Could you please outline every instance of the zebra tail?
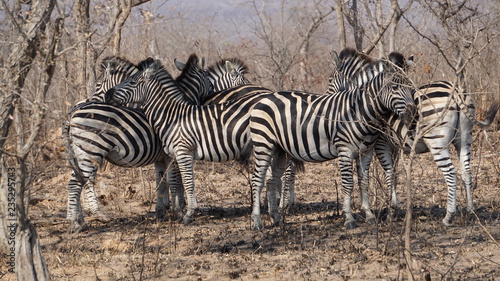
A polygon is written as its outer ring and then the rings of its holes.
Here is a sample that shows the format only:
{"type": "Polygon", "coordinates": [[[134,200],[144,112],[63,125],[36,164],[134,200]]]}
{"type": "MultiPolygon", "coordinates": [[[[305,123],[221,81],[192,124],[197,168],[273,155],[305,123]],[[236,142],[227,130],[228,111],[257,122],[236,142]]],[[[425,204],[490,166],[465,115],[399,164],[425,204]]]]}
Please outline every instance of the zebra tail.
{"type": "Polygon", "coordinates": [[[491,104],[486,114],[486,118],[485,119],[481,121],[479,120],[473,119],[473,122],[477,125],[482,129],[485,129],[491,125],[496,115],[496,114],[500,107],[500,103],[496,101],[491,104]]]}
{"type": "Polygon", "coordinates": [[[474,115],[474,105],[471,96],[465,93],[463,93],[461,89],[455,89],[453,92],[453,97],[459,108],[462,113],[466,115],[466,117],[470,120],[481,129],[485,129],[491,125],[495,117],[500,105],[499,102],[495,101],[493,103],[488,110],[486,114],[486,118],[483,120],[477,120],[474,115]],[[468,110],[472,108],[472,111],[468,110]]]}
{"type": "Polygon", "coordinates": [[[298,173],[300,172],[304,172],[305,170],[305,168],[304,161],[299,160],[295,159],[292,159],[293,162],[296,168],[296,172],[298,173]]]}
{"type": "Polygon", "coordinates": [[[69,120],[64,120],[62,126],[62,130],[63,144],[65,148],[66,156],[68,157],[66,157],[70,166],[74,172],[76,178],[82,185],[85,184],[83,173],[80,168],[76,159],[73,149],[72,150],[70,131],[70,124],[69,120]]]}

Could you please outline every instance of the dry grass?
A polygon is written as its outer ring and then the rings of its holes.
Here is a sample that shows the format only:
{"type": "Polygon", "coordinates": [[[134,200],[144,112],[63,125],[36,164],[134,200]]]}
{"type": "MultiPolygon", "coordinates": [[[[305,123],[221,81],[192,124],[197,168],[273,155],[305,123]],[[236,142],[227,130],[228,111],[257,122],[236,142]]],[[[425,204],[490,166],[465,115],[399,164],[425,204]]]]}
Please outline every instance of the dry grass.
{"type": "MultiPolygon", "coordinates": [[[[341,198],[339,174],[336,161],[317,164],[306,164],[306,172],[298,175],[296,186],[296,204],[287,217],[283,228],[266,228],[261,231],[250,231],[250,199],[249,172],[231,163],[196,163],[196,186],[200,209],[193,224],[186,226],[174,221],[157,222],[154,218],[154,186],[153,167],[138,169],[124,169],[112,167],[104,174],[100,172],[98,189],[102,208],[113,220],[107,224],[86,217],[87,229],[77,234],[67,234],[65,221],[66,201],[66,186],[70,171],[56,159],[49,169],[31,189],[30,216],[38,231],[49,268],[54,280],[286,280],[404,280],[406,262],[402,254],[403,212],[393,219],[386,212],[386,192],[382,187],[383,178],[378,164],[373,166],[371,197],[373,210],[379,215],[378,225],[365,225],[362,214],[358,213],[358,228],[348,231],[343,228],[343,219],[338,202],[341,198]]],[[[425,280],[426,275],[433,280],[494,280],[500,276],[500,178],[499,153],[486,145],[482,136],[478,135],[473,144],[473,172],[479,187],[474,191],[477,218],[468,221],[465,211],[465,201],[462,189],[458,191],[459,212],[455,220],[455,226],[446,228],[440,224],[445,212],[446,190],[443,178],[428,155],[420,155],[413,171],[414,201],[414,216],[412,238],[413,259],[411,263],[417,280],[425,280]]],[[[493,147],[500,145],[500,133],[489,132],[493,147]]],[[[404,190],[398,190],[401,206],[405,206],[404,190]]],[[[401,166],[399,173],[400,187],[404,180],[401,166]]],[[[270,218],[264,214],[264,224],[270,226],[270,218]]],[[[6,280],[14,280],[13,276],[5,275],[6,280]]],[[[355,208],[359,207],[359,200],[355,200],[355,208]]],[[[3,262],[0,269],[5,270],[3,262]]],[[[358,198],[357,189],[354,196],[358,198]]]]}

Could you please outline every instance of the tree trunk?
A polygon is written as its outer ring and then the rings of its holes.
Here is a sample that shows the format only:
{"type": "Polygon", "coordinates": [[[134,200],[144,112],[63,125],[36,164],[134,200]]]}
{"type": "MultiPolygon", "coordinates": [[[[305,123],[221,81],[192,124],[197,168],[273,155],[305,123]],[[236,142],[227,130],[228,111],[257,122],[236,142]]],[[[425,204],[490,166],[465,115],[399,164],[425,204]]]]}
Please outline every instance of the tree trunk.
{"type": "MultiPolygon", "coordinates": [[[[7,82],[0,90],[2,98],[0,122],[0,168],[1,172],[0,181],[0,237],[0,249],[7,258],[8,272],[16,274],[17,280],[50,280],[50,276],[41,252],[37,233],[27,218],[24,202],[25,180],[27,175],[26,171],[25,160],[36,138],[44,114],[43,110],[36,112],[34,118],[36,124],[26,132],[17,130],[15,136],[9,138],[12,125],[19,123],[19,107],[21,103],[19,98],[29,72],[37,55],[41,54],[45,56],[47,65],[45,72],[51,78],[53,71],[53,52],[56,45],[50,47],[48,51],[40,48],[47,36],[45,31],[55,4],[55,0],[31,0],[27,5],[26,19],[19,14],[20,1],[14,2],[10,8],[3,0],[2,5],[5,16],[14,27],[12,37],[7,39],[12,43],[11,53],[5,63],[0,79],[7,82]],[[6,150],[9,154],[9,159],[5,155],[6,150]]],[[[41,81],[43,97],[48,90],[48,86],[45,82],[50,83],[50,79],[41,81]]],[[[38,110],[41,103],[33,106],[38,110]]]]}
{"type": "Polygon", "coordinates": [[[95,89],[92,87],[87,87],[87,81],[93,85],[95,81],[89,81],[87,73],[89,69],[87,68],[88,62],[93,61],[88,59],[88,47],[91,40],[90,23],[89,11],[90,1],[86,0],[75,0],[73,6],[72,14],[73,12],[72,20],[75,26],[74,36],[77,43],[74,54],[75,60],[75,76],[74,81],[78,98],[78,100],[82,100],[92,95],[95,89]]]}
{"type": "Polygon", "coordinates": [[[337,20],[338,34],[340,48],[341,50],[345,48],[346,48],[346,33],[345,28],[344,15],[343,0],[335,0],[335,8],[337,20]]]}
{"type": "Polygon", "coordinates": [[[353,34],[355,43],[355,46],[358,51],[362,51],[363,45],[364,28],[363,28],[359,22],[359,17],[358,2],[357,0],[353,0],[351,8],[352,12],[352,26],[354,30],[353,34]]]}

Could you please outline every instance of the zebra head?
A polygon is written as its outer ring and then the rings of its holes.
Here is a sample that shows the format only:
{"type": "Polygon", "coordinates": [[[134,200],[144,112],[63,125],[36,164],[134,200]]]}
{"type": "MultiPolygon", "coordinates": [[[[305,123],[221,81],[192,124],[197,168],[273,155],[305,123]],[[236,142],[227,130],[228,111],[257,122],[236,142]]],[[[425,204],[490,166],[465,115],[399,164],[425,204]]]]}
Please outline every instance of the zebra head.
{"type": "MultiPolygon", "coordinates": [[[[208,67],[208,78],[214,87],[213,92],[218,92],[229,88],[251,83],[246,79],[244,75],[248,72],[246,65],[240,60],[236,58],[231,58],[229,59],[223,59],[219,61],[213,65],[208,67]]],[[[177,69],[181,71],[184,70],[186,64],[176,59],[173,59],[177,69]]]]}
{"type": "Polygon", "coordinates": [[[331,55],[335,66],[329,81],[329,87],[327,93],[333,93],[344,90],[352,90],[356,88],[372,88],[370,92],[376,95],[373,97],[380,105],[396,114],[404,120],[409,122],[415,111],[415,106],[413,97],[414,87],[409,79],[406,75],[406,72],[413,62],[413,57],[406,59],[399,53],[391,53],[388,60],[379,60],[375,61],[366,55],[351,48],[346,48],[338,55],[333,51],[331,55]]]}
{"type": "MultiPolygon", "coordinates": [[[[137,65],[136,65],[125,59],[118,57],[107,57],[102,60],[101,65],[101,74],[97,80],[96,85],[95,91],[91,98],[89,98],[89,101],[96,101],[103,102],[105,93],[110,89],[115,86],[119,84],[123,81],[127,79],[136,73],[143,70],[152,63],[155,61],[151,58],[148,58],[142,61],[137,65]]],[[[132,104],[126,106],[133,107],[138,107],[132,104]]]]}
{"type": "Polygon", "coordinates": [[[329,87],[326,94],[329,94],[345,90],[349,90],[353,89],[357,87],[356,80],[352,78],[364,67],[369,64],[373,63],[373,60],[366,55],[351,48],[346,48],[338,55],[334,50],[331,54],[332,60],[334,65],[334,69],[329,79],[329,87]]]}
{"type": "Polygon", "coordinates": [[[136,65],[125,59],[118,57],[107,57],[102,60],[101,65],[101,74],[98,78],[96,84],[95,91],[93,95],[89,100],[96,101],[104,101],[104,95],[109,89],[123,81],[139,71],[136,65]]]}
{"type": "Polygon", "coordinates": [[[151,100],[164,95],[170,98],[186,101],[190,103],[194,103],[189,96],[189,93],[184,92],[185,88],[179,87],[179,83],[184,83],[186,89],[190,88],[200,95],[206,95],[212,90],[212,86],[208,79],[206,71],[203,68],[203,59],[200,63],[196,55],[191,55],[185,68],[179,77],[175,81],[171,76],[164,68],[159,60],[147,64],[146,68],[142,71],[138,72],[118,85],[107,91],[105,95],[105,102],[116,105],[122,105],[126,103],[133,103],[148,104],[151,100]]]}
{"type": "Polygon", "coordinates": [[[411,122],[416,112],[416,107],[413,94],[417,88],[412,82],[407,75],[407,71],[413,64],[413,56],[410,56],[407,60],[402,54],[395,52],[389,54],[389,60],[385,62],[386,67],[388,71],[383,71],[385,72],[384,76],[387,76],[385,85],[387,93],[390,93],[385,106],[390,109],[395,113],[407,124],[411,122]]]}
{"type": "Polygon", "coordinates": [[[214,86],[214,91],[217,92],[228,88],[251,83],[243,76],[248,72],[246,65],[240,60],[236,58],[233,58],[225,60],[221,60],[208,68],[209,78],[214,86]]]}

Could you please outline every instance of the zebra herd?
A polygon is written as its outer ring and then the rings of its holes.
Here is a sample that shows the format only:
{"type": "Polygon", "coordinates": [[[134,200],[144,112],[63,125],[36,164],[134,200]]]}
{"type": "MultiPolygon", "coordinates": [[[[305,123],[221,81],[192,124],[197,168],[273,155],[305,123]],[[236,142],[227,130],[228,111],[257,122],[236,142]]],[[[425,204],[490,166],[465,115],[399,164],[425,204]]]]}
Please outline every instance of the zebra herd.
{"type": "Polygon", "coordinates": [[[351,195],[354,183],[352,163],[356,162],[363,208],[367,222],[375,218],[370,209],[367,190],[369,167],[374,150],[386,174],[386,183],[392,195],[392,206],[397,207],[393,170],[393,156],[404,138],[406,148],[413,142],[416,127],[426,130],[423,139],[417,146],[417,153],[431,152],[436,163],[445,176],[448,187],[448,200],[447,213],[443,223],[448,226],[456,209],[456,172],[450,160],[448,145],[453,142],[459,154],[463,180],[466,190],[468,209],[472,211],[470,164],[470,148],[472,124],[477,124],[483,128],[491,124],[499,107],[497,102],[491,106],[485,121],[475,121],[473,103],[469,96],[449,82],[437,82],[416,88],[405,74],[413,58],[405,59],[400,53],[391,53],[387,59],[374,60],[352,49],[345,49],[338,56],[333,52],[334,66],[326,93],[322,95],[299,91],[274,91],[250,83],[244,76],[247,70],[245,64],[236,59],[222,60],[207,68],[196,55],[191,55],[186,63],[175,60],[176,67],[183,72],[174,79],[158,60],[148,58],[136,65],[118,57],[105,58],[101,65],[102,73],[92,97],[75,105],[70,111],[63,127],[69,163],[72,168],[72,175],[68,185],[67,219],[71,230],[78,230],[83,224],[83,214],[80,197],[83,188],[83,209],[104,220],[109,219],[99,211],[94,186],[97,169],[105,160],[122,167],[139,167],[154,163],[157,188],[156,213],[161,219],[169,208],[186,224],[191,222],[197,206],[193,176],[193,160],[205,160],[218,162],[234,160],[247,162],[251,157],[254,164],[252,179],[252,211],[253,229],[261,229],[260,208],[260,195],[266,176],[269,212],[276,226],[293,198],[295,170],[306,162],[320,162],[338,158],[342,179],[343,207],[346,229],[355,227],[351,209],[351,195]]]}

